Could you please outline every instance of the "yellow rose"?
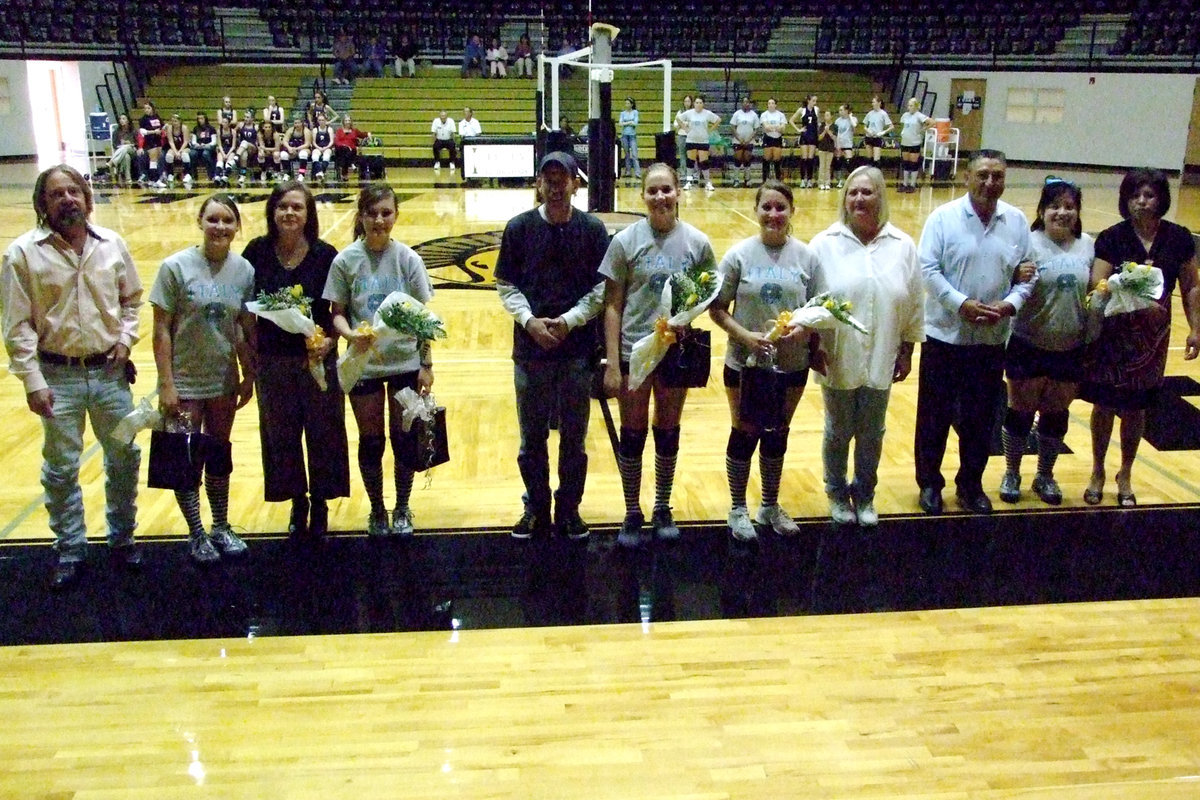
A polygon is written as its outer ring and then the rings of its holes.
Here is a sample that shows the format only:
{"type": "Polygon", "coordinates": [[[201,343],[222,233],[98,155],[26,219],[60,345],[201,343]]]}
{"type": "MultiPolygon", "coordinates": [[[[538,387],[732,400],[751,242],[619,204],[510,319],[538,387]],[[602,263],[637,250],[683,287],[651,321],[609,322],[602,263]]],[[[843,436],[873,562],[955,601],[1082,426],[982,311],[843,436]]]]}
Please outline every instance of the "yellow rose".
{"type": "Polygon", "coordinates": [[[822,304],[825,309],[831,310],[835,310],[837,306],[834,300],[828,299],[822,304]]]}
{"type": "Polygon", "coordinates": [[[841,305],[841,310],[845,312],[850,312],[852,309],[852,303],[849,301],[843,301],[841,305]]]}
{"type": "Polygon", "coordinates": [[[301,284],[297,284],[292,286],[290,292],[293,298],[299,299],[303,297],[303,288],[301,284]]]}

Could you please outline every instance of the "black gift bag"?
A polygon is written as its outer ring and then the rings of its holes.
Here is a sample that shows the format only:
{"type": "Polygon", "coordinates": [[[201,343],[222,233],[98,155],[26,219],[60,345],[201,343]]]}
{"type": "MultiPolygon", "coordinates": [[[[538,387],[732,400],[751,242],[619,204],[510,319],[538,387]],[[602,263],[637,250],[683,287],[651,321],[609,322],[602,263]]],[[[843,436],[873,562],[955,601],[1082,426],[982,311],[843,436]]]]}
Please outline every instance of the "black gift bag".
{"type": "Polygon", "coordinates": [[[702,388],[707,385],[711,369],[711,332],[707,330],[695,330],[670,346],[657,368],[657,372],[666,386],[677,388],[702,388]]]}
{"type": "Polygon", "coordinates": [[[198,489],[208,452],[212,449],[210,442],[212,438],[206,434],[152,430],[151,435],[147,486],[153,488],[188,491],[198,489]]]}
{"type": "Polygon", "coordinates": [[[786,387],[784,378],[785,373],[774,367],[744,366],[740,373],[739,419],[766,430],[775,430],[785,426],[786,387]]]}
{"type": "Polygon", "coordinates": [[[415,418],[409,431],[402,433],[399,445],[398,458],[403,465],[418,472],[424,471],[449,461],[446,419],[446,408],[440,406],[435,408],[433,422],[428,422],[421,418],[415,418]]]}

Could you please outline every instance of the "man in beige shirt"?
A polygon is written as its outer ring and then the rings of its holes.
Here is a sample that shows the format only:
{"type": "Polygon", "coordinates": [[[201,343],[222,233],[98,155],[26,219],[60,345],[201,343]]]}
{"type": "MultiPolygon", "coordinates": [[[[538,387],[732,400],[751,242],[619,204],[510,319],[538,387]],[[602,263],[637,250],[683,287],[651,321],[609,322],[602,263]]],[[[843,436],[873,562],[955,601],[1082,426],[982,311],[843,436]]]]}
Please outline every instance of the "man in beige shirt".
{"type": "Polygon", "coordinates": [[[86,526],[78,477],[85,421],[88,417],[104,453],[108,545],[116,564],[137,568],[143,558],[134,541],[140,451],[136,444],[122,444],[110,436],[117,423],[133,410],[127,367],[130,349],[138,337],[138,311],[142,302],[142,286],[126,244],[115,232],[88,223],[93,206],[90,186],[75,169],[61,164],[40,173],[32,195],[38,227],[18,237],[4,254],[0,272],[3,335],[12,374],[24,383],[29,409],[41,417],[44,431],[42,482],[58,557],[51,579],[51,589],[64,589],[78,581],[87,549],[86,526]]]}

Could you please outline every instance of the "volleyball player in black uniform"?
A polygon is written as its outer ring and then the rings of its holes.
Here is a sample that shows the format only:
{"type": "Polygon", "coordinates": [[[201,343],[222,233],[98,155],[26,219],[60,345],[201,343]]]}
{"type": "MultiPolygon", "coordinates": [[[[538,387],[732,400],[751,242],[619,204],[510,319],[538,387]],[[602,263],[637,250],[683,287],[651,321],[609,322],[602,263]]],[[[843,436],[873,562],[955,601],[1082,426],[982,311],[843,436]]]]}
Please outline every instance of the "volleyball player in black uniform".
{"type": "Polygon", "coordinates": [[[268,183],[272,176],[272,171],[276,180],[281,179],[280,166],[280,146],[284,140],[282,134],[276,131],[274,124],[270,122],[262,122],[259,134],[259,149],[260,179],[263,184],[268,183]]]}
{"type": "Polygon", "coordinates": [[[237,156],[239,171],[238,185],[244,185],[246,181],[247,170],[257,159],[259,143],[259,129],[251,109],[244,112],[243,119],[237,128],[237,156]]]}
{"type": "Polygon", "coordinates": [[[795,112],[790,121],[793,127],[799,134],[797,142],[800,167],[800,188],[816,187],[816,167],[817,163],[816,152],[820,121],[819,109],[816,103],[817,99],[816,95],[808,95],[804,105],[795,112]]]}
{"type": "Polygon", "coordinates": [[[325,172],[328,167],[333,155],[333,144],[334,132],[323,113],[317,113],[318,126],[312,131],[312,145],[311,162],[314,178],[323,182],[325,178],[325,172]]]}
{"type": "Polygon", "coordinates": [[[145,166],[145,181],[156,188],[165,188],[165,184],[160,179],[159,161],[162,149],[162,136],[163,122],[152,102],[146,101],[143,107],[144,112],[139,122],[139,133],[142,138],[141,151],[145,166]]]}
{"type": "Polygon", "coordinates": [[[232,124],[227,118],[220,118],[216,139],[217,143],[216,152],[217,175],[214,182],[221,186],[229,187],[229,173],[236,169],[238,161],[237,150],[238,136],[232,124]]]}

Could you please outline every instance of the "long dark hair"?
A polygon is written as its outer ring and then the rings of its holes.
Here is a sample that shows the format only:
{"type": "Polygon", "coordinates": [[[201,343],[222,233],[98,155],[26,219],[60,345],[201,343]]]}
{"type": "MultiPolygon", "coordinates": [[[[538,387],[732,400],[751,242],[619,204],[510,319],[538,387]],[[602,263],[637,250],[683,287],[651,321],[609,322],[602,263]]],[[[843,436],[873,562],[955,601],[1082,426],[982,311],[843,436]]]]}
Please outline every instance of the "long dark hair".
{"type": "Polygon", "coordinates": [[[390,197],[395,204],[395,193],[391,186],[386,184],[372,184],[361,189],[358,200],[353,233],[355,239],[365,237],[365,227],[362,218],[372,206],[390,197]]]}
{"type": "Polygon", "coordinates": [[[1125,175],[1120,185],[1119,192],[1118,209],[1122,219],[1129,219],[1129,201],[1138,190],[1144,186],[1149,186],[1155,193],[1158,199],[1157,214],[1160,218],[1166,215],[1171,206],[1171,194],[1168,180],[1165,174],[1161,170],[1150,168],[1140,168],[1132,170],[1125,175]]]}
{"type": "Polygon", "coordinates": [[[296,180],[287,180],[275,186],[268,198],[265,208],[268,238],[273,244],[278,240],[279,234],[277,225],[274,218],[275,212],[284,195],[290,192],[297,191],[302,193],[305,199],[306,219],[303,234],[310,247],[316,243],[319,237],[319,225],[314,195],[303,182],[296,180]]]}
{"type": "Polygon", "coordinates": [[[1076,220],[1072,230],[1073,235],[1078,239],[1082,234],[1081,216],[1082,212],[1082,190],[1072,182],[1050,176],[1045,181],[1037,207],[1036,217],[1031,226],[1031,231],[1045,230],[1044,212],[1053,203],[1062,197],[1067,196],[1071,197],[1075,204],[1078,212],[1076,220]]]}

